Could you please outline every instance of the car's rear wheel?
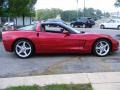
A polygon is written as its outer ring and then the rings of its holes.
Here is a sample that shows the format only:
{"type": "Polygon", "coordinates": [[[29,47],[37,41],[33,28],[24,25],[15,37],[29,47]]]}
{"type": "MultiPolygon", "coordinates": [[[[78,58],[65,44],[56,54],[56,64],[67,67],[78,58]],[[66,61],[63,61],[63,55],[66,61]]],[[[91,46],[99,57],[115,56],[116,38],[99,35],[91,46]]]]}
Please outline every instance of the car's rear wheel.
{"type": "Polygon", "coordinates": [[[119,30],[120,30],[120,25],[116,28],[119,30]]]}
{"type": "Polygon", "coordinates": [[[94,44],[93,49],[93,53],[98,56],[103,57],[109,55],[111,50],[111,45],[109,41],[104,39],[100,39],[102,40],[99,40],[94,44]]]}
{"type": "Polygon", "coordinates": [[[103,29],[106,27],[103,25],[101,25],[100,28],[103,29]]]}
{"type": "Polygon", "coordinates": [[[92,28],[92,25],[89,25],[89,28],[92,28]]]}
{"type": "Polygon", "coordinates": [[[86,28],[86,25],[84,23],[82,27],[85,28],[86,28]]]}
{"type": "Polygon", "coordinates": [[[14,45],[14,51],[17,56],[21,58],[26,58],[30,57],[33,53],[33,46],[31,42],[27,40],[21,39],[22,40],[18,40],[14,45]]]}
{"type": "Polygon", "coordinates": [[[75,25],[74,24],[70,24],[72,28],[73,27],[74,29],[75,25]]]}

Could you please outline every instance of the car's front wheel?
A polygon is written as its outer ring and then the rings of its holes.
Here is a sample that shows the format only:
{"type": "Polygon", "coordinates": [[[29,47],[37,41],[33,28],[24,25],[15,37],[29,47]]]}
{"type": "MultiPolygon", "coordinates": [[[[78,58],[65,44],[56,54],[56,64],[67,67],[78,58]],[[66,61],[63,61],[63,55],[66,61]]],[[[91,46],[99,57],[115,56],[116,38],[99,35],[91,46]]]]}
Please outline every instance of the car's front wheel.
{"type": "Polygon", "coordinates": [[[101,24],[100,29],[104,29],[105,27],[106,26],[102,25],[101,24]]]}
{"type": "Polygon", "coordinates": [[[116,28],[119,30],[120,30],[120,25],[116,28]]]}
{"type": "Polygon", "coordinates": [[[92,28],[92,25],[89,25],[89,28],[92,28]]]}
{"type": "Polygon", "coordinates": [[[84,23],[82,27],[85,28],[87,27],[84,23]]]}
{"type": "Polygon", "coordinates": [[[104,39],[100,39],[102,40],[99,40],[94,44],[93,49],[93,53],[98,56],[103,57],[109,55],[111,50],[111,45],[109,41],[104,39]]]}
{"type": "Polygon", "coordinates": [[[74,24],[70,24],[71,27],[75,27],[75,25],[74,24]]]}
{"type": "Polygon", "coordinates": [[[14,45],[14,51],[17,56],[21,58],[26,58],[30,57],[33,53],[33,46],[31,42],[27,40],[21,39],[23,40],[18,40],[14,45]]]}

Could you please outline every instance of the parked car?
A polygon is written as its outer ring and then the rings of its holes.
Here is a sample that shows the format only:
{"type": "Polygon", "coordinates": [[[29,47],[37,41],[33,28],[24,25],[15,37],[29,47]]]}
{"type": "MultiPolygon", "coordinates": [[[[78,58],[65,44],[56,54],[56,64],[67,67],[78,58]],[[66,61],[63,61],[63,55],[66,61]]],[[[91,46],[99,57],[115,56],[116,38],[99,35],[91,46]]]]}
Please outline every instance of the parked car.
{"type": "Polygon", "coordinates": [[[8,30],[9,27],[9,30],[13,30],[15,27],[15,26],[14,22],[8,22],[4,23],[4,24],[2,28],[2,31],[4,31],[8,30]]]}
{"type": "Polygon", "coordinates": [[[70,23],[71,26],[74,27],[81,27],[88,28],[92,28],[93,25],[95,25],[95,21],[91,18],[87,17],[84,17],[80,18],[77,20],[70,23]]]}
{"type": "Polygon", "coordinates": [[[53,22],[51,23],[36,23],[35,25],[31,25],[26,27],[20,28],[16,30],[12,31],[6,31],[2,32],[2,38],[4,46],[6,51],[11,52],[15,52],[16,55],[21,58],[27,58],[34,54],[43,54],[48,53],[46,54],[59,53],[83,53],[92,53],[98,56],[105,56],[110,54],[110,53],[115,51],[118,50],[119,46],[119,45],[118,41],[111,37],[112,36],[101,34],[96,34],[82,33],[71,27],[67,25],[62,23],[57,23],[53,22]]]}
{"type": "Polygon", "coordinates": [[[6,26],[14,26],[14,22],[7,22],[3,25],[6,26]]]}
{"type": "Polygon", "coordinates": [[[100,28],[103,29],[107,28],[114,29],[119,29],[120,31],[120,19],[112,19],[104,23],[102,23],[100,24],[100,28]]]}

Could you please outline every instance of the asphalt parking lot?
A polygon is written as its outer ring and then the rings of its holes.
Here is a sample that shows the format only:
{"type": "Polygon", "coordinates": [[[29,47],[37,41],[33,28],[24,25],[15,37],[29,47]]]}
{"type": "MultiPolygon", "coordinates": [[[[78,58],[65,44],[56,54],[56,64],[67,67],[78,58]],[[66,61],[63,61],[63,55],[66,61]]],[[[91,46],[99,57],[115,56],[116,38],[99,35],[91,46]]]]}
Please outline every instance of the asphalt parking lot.
{"type": "MultiPolygon", "coordinates": [[[[105,57],[98,57],[91,55],[69,55],[71,54],[65,55],[37,55],[28,59],[20,59],[17,57],[16,57],[14,53],[9,53],[5,51],[3,46],[1,41],[0,43],[0,77],[12,77],[21,76],[36,75],[40,75],[55,74],[59,74],[76,73],[80,73],[105,72],[119,72],[120,70],[120,49],[119,51],[114,53],[109,56],[105,57]]],[[[110,34],[114,37],[117,37],[115,36],[120,33],[118,32],[120,31],[116,30],[115,29],[113,34],[113,30],[107,30],[107,31],[95,29],[78,29],[81,31],[91,32],[94,33],[94,32],[101,33],[99,32],[104,33],[110,34]]]]}

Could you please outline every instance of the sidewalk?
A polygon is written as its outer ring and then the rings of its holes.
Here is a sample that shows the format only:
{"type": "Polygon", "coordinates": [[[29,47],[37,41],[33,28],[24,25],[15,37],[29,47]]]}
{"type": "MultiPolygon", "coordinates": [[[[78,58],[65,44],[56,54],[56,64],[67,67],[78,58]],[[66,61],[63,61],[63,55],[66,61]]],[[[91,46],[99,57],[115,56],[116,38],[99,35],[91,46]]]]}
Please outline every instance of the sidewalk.
{"type": "Polygon", "coordinates": [[[8,87],[14,86],[27,85],[32,85],[36,84],[40,86],[55,84],[84,84],[91,83],[93,87],[94,90],[120,90],[120,72],[109,72],[107,73],[88,73],[72,74],[68,74],[56,75],[52,75],[36,76],[22,77],[6,78],[0,78],[0,89],[4,89],[8,87]]]}

